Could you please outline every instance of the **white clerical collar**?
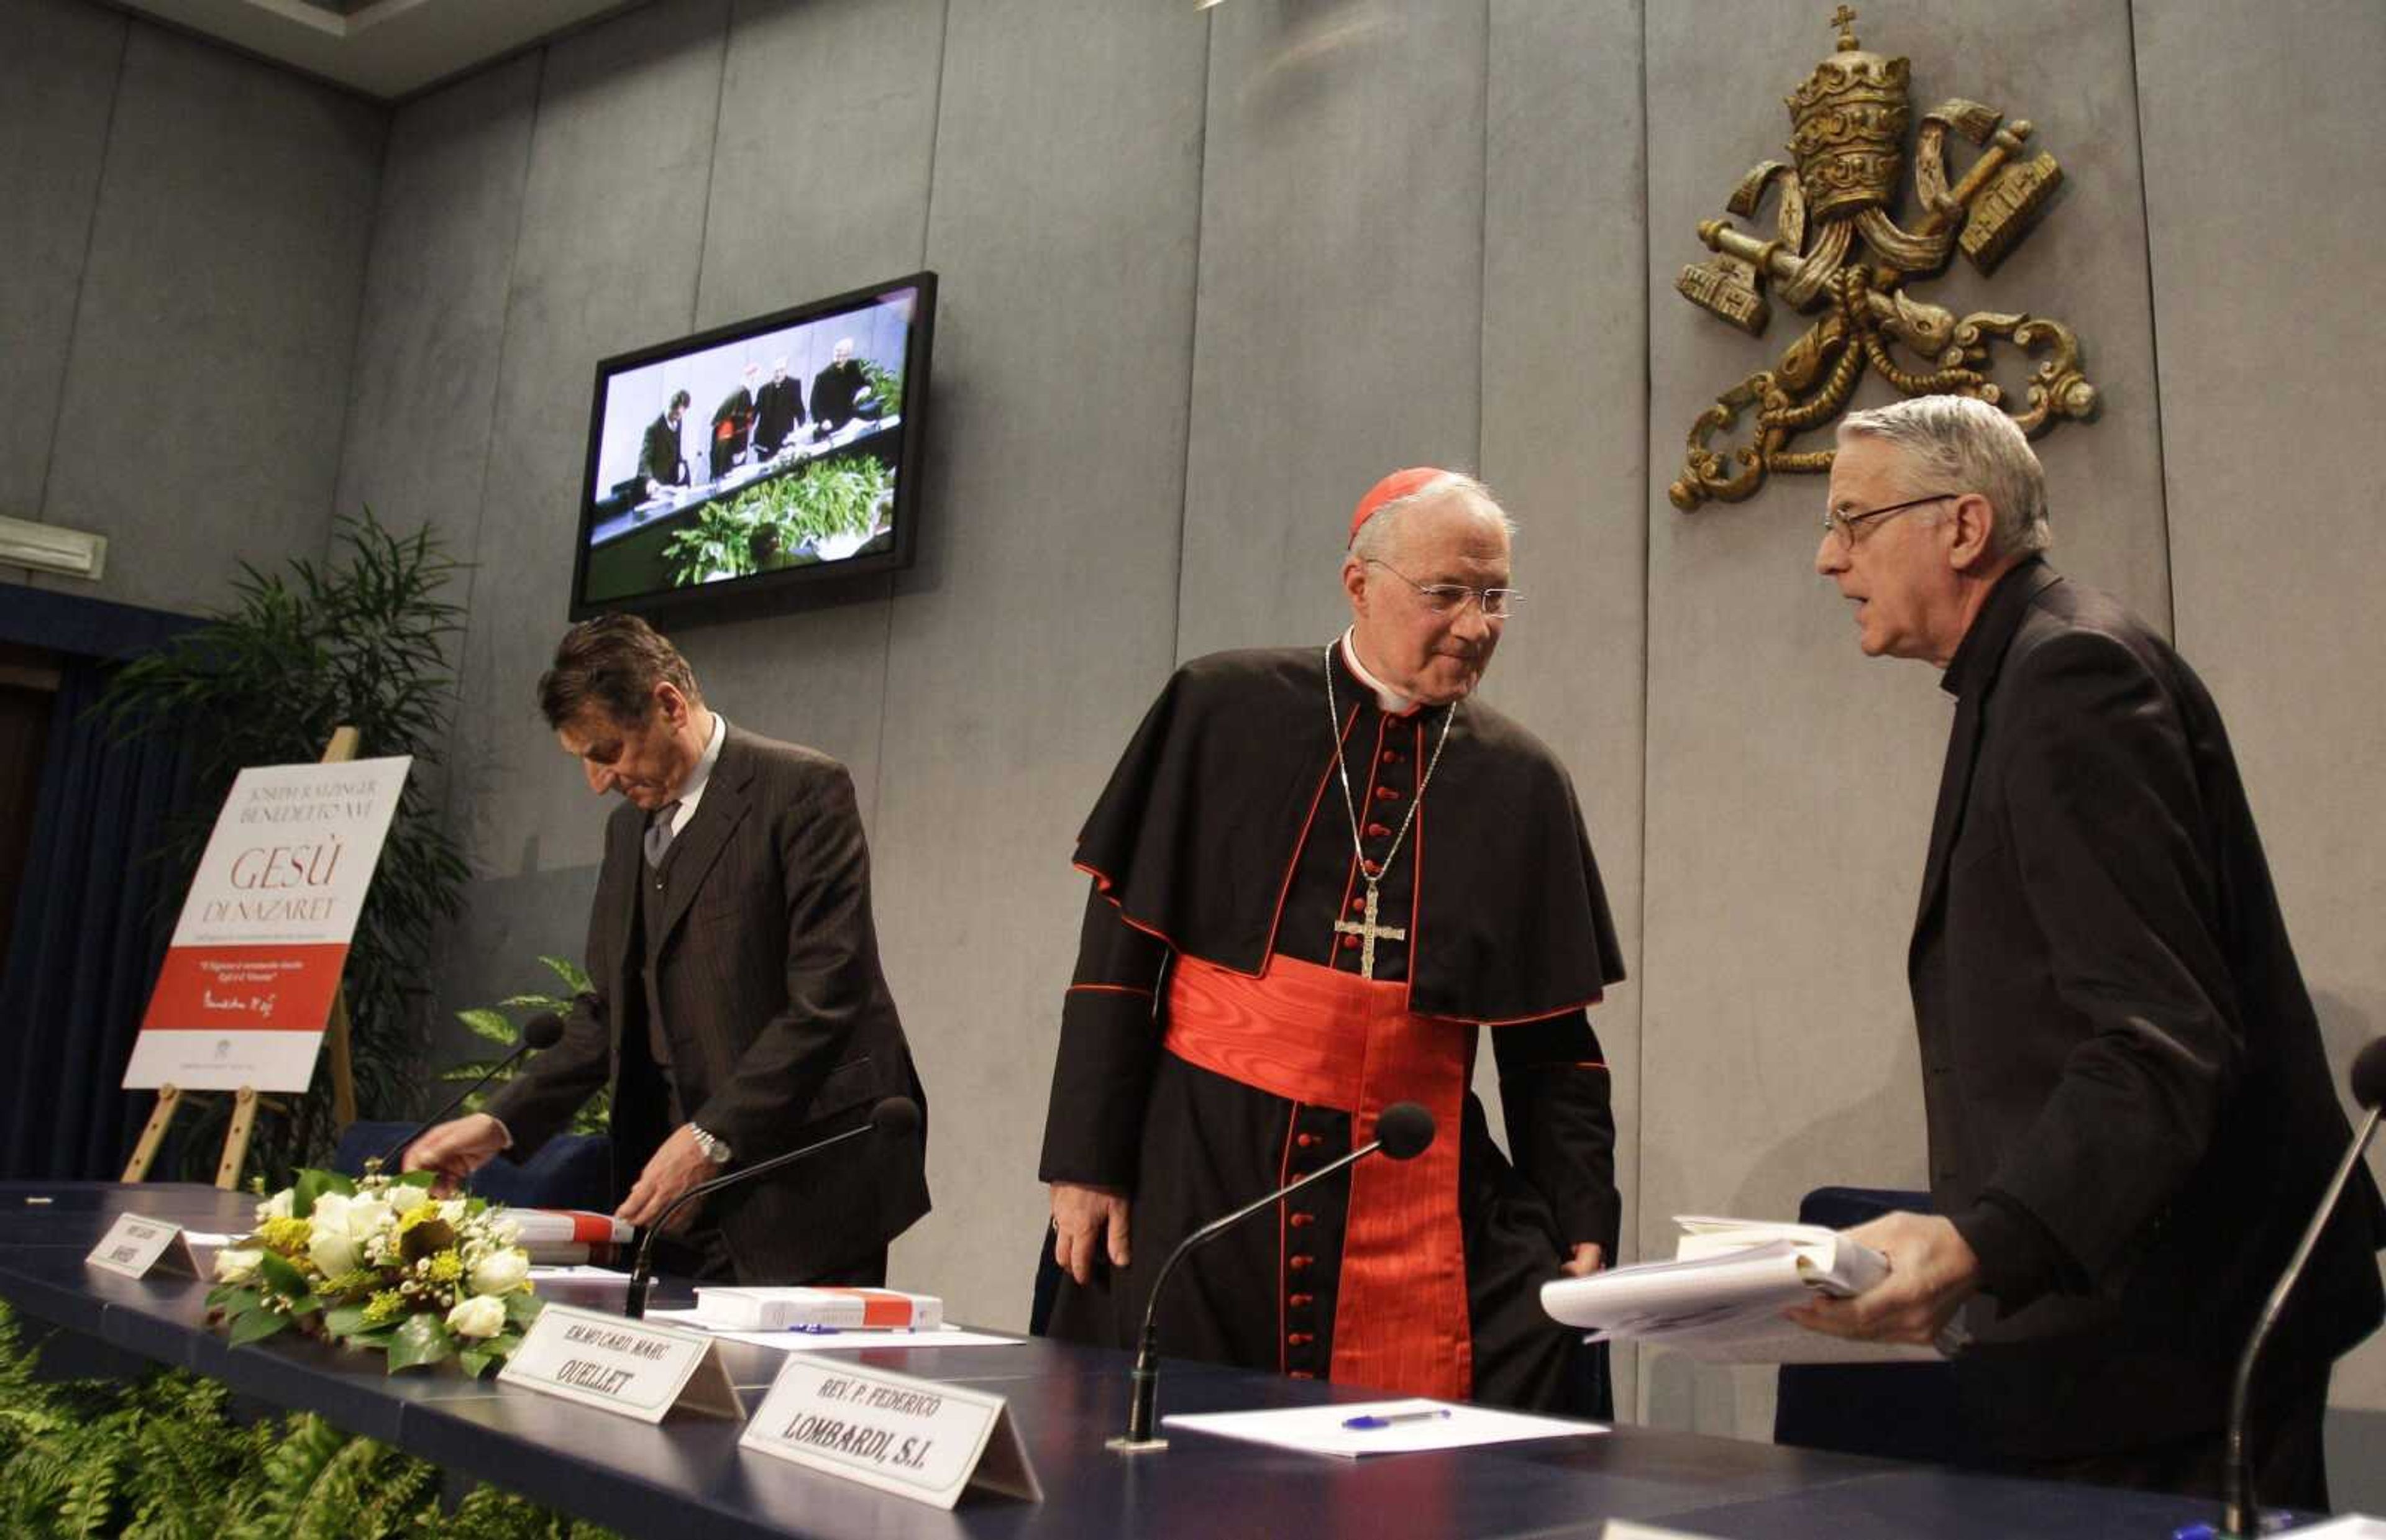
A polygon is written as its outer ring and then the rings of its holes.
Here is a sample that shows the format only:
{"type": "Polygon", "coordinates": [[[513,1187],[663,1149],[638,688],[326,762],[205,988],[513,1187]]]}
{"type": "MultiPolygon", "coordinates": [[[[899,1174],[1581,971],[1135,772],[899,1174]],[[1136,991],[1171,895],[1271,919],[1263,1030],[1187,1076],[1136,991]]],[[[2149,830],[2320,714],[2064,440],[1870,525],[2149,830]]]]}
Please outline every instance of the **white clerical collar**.
{"type": "Polygon", "coordinates": [[[674,836],[684,830],[695,812],[718,760],[726,732],[725,717],[715,711],[712,715],[712,729],[706,748],[683,785],[672,817],[672,829],[674,836]]]}
{"type": "Polygon", "coordinates": [[[1374,693],[1382,710],[1388,716],[1399,716],[1408,711],[1413,704],[1412,700],[1390,688],[1367,669],[1360,659],[1353,638],[1352,629],[1347,629],[1341,639],[1342,657],[1359,682],[1374,693]]]}

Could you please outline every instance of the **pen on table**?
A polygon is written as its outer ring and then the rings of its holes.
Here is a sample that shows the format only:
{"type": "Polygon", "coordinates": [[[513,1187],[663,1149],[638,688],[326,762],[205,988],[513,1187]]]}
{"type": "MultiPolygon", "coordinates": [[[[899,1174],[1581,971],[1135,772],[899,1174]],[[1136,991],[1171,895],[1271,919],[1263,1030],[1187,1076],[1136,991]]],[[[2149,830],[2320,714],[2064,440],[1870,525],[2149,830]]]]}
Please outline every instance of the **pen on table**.
{"type": "Polygon", "coordinates": [[[821,1335],[837,1334],[840,1329],[831,1325],[813,1323],[797,1323],[785,1328],[792,1333],[821,1335]]]}
{"type": "Polygon", "coordinates": [[[1376,1430],[1407,1423],[1450,1418],[1451,1414],[1448,1408],[1437,1408],[1429,1409],[1361,1415],[1346,1419],[1342,1424],[1345,1429],[1363,1431],[1376,1430]]]}

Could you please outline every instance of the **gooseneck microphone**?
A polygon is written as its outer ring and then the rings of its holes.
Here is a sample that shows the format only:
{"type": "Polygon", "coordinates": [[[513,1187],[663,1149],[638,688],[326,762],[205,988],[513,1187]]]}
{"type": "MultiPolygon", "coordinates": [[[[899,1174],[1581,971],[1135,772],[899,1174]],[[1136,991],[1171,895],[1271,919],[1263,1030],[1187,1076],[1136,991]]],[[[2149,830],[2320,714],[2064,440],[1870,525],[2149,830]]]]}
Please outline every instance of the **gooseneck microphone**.
{"type": "Polygon", "coordinates": [[[1124,1435],[1108,1441],[1108,1448],[1132,1453],[1162,1449],[1167,1442],[1154,1436],[1158,1371],[1157,1308],[1162,1290],[1179,1262],[1191,1251],[1262,1210],[1380,1150],[1390,1158],[1406,1161],[1428,1148],[1436,1136],[1435,1120],[1424,1107],[1411,1101],[1388,1105],[1376,1120],[1373,1141],[1280,1188],[1196,1230],[1178,1244],[1156,1274],[1149,1298],[1130,1381],[1131,1397],[1127,1430],[1124,1435]]]}
{"type": "Polygon", "coordinates": [[[521,1041],[508,1056],[490,1066],[479,1078],[456,1095],[440,1110],[408,1132],[377,1158],[372,1166],[383,1171],[390,1171],[406,1147],[457,1109],[466,1099],[503,1071],[514,1066],[530,1052],[546,1049],[559,1042],[565,1031],[562,1018],[550,1011],[531,1017],[523,1025],[521,1041]]]}
{"type": "Polygon", "coordinates": [[[2251,1386],[2259,1354],[2318,1242],[2380,1121],[2380,1103],[2386,1103],[2386,1036],[2369,1042],[2355,1057],[2348,1079],[2356,1105],[2367,1110],[2316,1213],[2283,1274],[2268,1297],[2236,1368],[2231,1392],[2227,1440],[2227,1494],[2220,1534],[2229,1540],[2251,1540],[2259,1533],[2259,1516],[2252,1460],[2247,1445],[2251,1386]]]}
{"type": "Polygon", "coordinates": [[[896,1096],[880,1101],[872,1108],[867,1122],[812,1144],[699,1183],[676,1197],[639,1236],[623,1313],[627,1319],[643,1319],[651,1271],[652,1249],[673,1215],[686,1205],[710,1193],[777,1170],[846,1142],[874,1133],[898,1138],[913,1133],[921,1125],[921,1109],[910,1097],[896,1096]]]}

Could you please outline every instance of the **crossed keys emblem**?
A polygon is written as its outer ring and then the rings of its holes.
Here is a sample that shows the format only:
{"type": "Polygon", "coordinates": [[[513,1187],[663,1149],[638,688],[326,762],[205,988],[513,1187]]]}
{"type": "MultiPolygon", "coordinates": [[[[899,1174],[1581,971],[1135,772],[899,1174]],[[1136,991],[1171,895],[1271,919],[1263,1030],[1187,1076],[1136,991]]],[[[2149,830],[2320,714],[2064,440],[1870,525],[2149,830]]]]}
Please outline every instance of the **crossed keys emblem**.
{"type": "Polygon", "coordinates": [[[1911,231],[1892,218],[1909,126],[1909,60],[1862,50],[1852,30],[1856,12],[1842,4],[1832,18],[1838,47],[1790,97],[1791,165],[1767,159],[1749,170],[1726,204],[1729,214],[1754,220],[1768,193],[1777,193],[1775,237],[1760,240],[1722,219],[1702,222],[1698,233],[1714,257],[1682,269],[1676,286],[1686,298],[1754,337],[1764,334],[1772,313],[1767,294],[1818,319],[1772,364],[1723,393],[1691,425],[1682,475],[1668,487],[1670,501],[1686,513],[1711,500],[1739,502],[1755,494],[1770,472],[1827,472],[1832,451],[1793,452],[1792,440],[1839,416],[1868,368],[1905,394],[1962,394],[2002,407],[2033,438],[2062,419],[2093,415],[2099,394],[2080,368],[2078,338],[2063,321],[2017,312],[1954,313],[1907,293],[1908,281],[1942,273],[1957,248],[1985,276],[2030,232],[2063,180],[2052,154],[2030,154],[2031,124],[1967,99],[1949,98],[1923,117],[1915,147],[1914,183],[1921,216],[1911,231]],[[2018,410],[1987,372],[1998,339],[2039,357],[2018,410]],[[1945,153],[1950,130],[1982,149],[1967,171],[1951,186],[1945,153]],[[1728,452],[1713,443],[1754,412],[1749,442],[1728,452]],[[1904,368],[1892,344],[1920,366],[1904,368]]]}

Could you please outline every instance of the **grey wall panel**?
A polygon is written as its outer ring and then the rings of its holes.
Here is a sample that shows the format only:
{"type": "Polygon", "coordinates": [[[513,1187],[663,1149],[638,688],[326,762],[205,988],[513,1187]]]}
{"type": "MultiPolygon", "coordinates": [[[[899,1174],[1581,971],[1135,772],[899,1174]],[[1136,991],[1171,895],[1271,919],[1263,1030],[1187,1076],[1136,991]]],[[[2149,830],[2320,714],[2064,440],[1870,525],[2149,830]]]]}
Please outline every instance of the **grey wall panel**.
{"type": "Polygon", "coordinates": [[[531,691],[566,622],[593,368],[599,357],[689,330],[705,215],[726,11],[721,0],[653,6],[569,39],[546,52],[514,248],[477,557],[476,602],[467,635],[458,743],[471,745],[471,762],[457,765],[453,818],[480,874],[499,878],[597,861],[603,814],[535,713],[531,691]]]}
{"type": "MultiPolygon", "coordinates": [[[[2380,406],[2374,362],[2386,348],[2386,272],[2376,258],[2386,223],[2373,199],[2345,196],[2349,188],[2372,186],[2386,151],[2386,120],[2376,106],[2386,46],[2386,9],[2356,0],[2304,0],[2252,13],[2223,4],[2139,6],[2136,16],[2144,109],[2148,215],[2162,365],[2166,461],[2180,646],[2212,688],[2229,723],[2299,955],[2340,1073],[2359,1045],[2386,1030],[2386,970],[2377,941],[2386,905],[2386,840],[2376,817],[2377,764],[2386,757],[2386,726],[2374,686],[2386,663],[2375,591],[2380,545],[2367,448],[2380,406]]],[[[2386,1409],[2386,1340],[2374,1340],[2340,1366],[2337,1403],[2386,1409]]]]}
{"type": "MultiPolygon", "coordinates": [[[[128,27],[125,19],[75,0],[0,0],[0,207],[9,209],[9,262],[6,281],[0,283],[0,516],[40,519],[64,378],[128,27]]],[[[6,581],[25,582],[21,570],[0,568],[6,581]]]]}
{"type": "Polygon", "coordinates": [[[930,1282],[965,1319],[1022,1323],[1046,1200],[1034,1174],[1050,1062],[1084,887],[1068,864],[1072,837],[1128,732],[1171,665],[1207,22],[1187,8],[1077,0],[1030,6],[955,0],[948,25],[927,256],[943,279],[928,528],[920,566],[897,582],[876,828],[878,914],[889,976],[918,1048],[931,1104],[931,1163],[938,1210],[897,1248],[896,1275],[930,1282]]]}
{"type": "MultiPolygon", "coordinates": [[[[922,266],[938,87],[944,0],[797,5],[775,0],[737,6],[732,12],[696,321],[701,326],[726,323],[914,270],[922,266]]],[[[745,725],[833,753],[852,770],[866,820],[874,810],[889,618],[884,579],[858,596],[797,598],[773,617],[686,632],[683,641],[717,703],[745,725]]]]}
{"type": "MultiPolygon", "coordinates": [[[[540,71],[536,56],[526,56],[400,108],[393,120],[363,296],[337,507],[345,516],[369,506],[383,523],[402,532],[429,524],[463,557],[477,549],[508,294],[540,71]]],[[[463,603],[474,589],[474,573],[460,574],[453,597],[463,603]]]]}
{"type": "Polygon", "coordinates": [[[339,457],[357,313],[385,122],[382,109],[180,35],[135,24],[129,39],[68,369],[44,513],[51,521],[100,532],[111,539],[107,577],[96,588],[67,579],[35,581],[166,609],[199,607],[224,600],[237,557],[267,567],[323,553],[339,457]]]}
{"type": "Polygon", "coordinates": [[[1352,506],[1377,478],[1400,467],[1438,463],[1474,470],[1480,456],[1478,384],[1482,289],[1486,15],[1482,6],[1408,6],[1387,0],[1258,0],[1215,12],[1200,225],[1199,314],[1187,456],[1180,658],[1226,647],[1326,639],[1349,619],[1334,576],[1352,506]]]}
{"type": "MultiPolygon", "coordinates": [[[[1761,343],[1716,322],[1672,292],[1680,265],[1706,256],[1693,233],[1752,162],[1779,156],[1790,127],[1780,100],[1831,47],[1815,7],[1784,0],[1737,7],[1727,29],[1704,9],[1651,6],[1649,16],[1651,407],[1648,797],[1639,1215],[1643,1247],[1671,1249],[1669,1216],[1682,1211],[1787,1215],[1803,1190],[1832,1181],[1915,1186],[1924,1173],[1920,1100],[1903,961],[1950,714],[1928,666],[1871,664],[1858,655],[1845,603],[1812,571],[1823,479],[1780,477],[1753,501],[1680,515],[1664,499],[1689,421],[1717,390],[1770,363],[1800,327],[1781,315],[1761,343]]],[[[1956,307],[2032,308],[2077,325],[2108,403],[2102,422],[2064,427],[2041,444],[2054,490],[2063,565],[2167,620],[2157,434],[2126,9],[2047,1],[1984,11],[1942,2],[1859,26],[1865,45],[1913,59],[1913,98],[1922,108],[1958,94],[2032,119],[2072,179],[2044,223],[1989,282],[1962,268],[1916,286],[1916,296],[1956,307]]],[[[1702,1371],[1661,1355],[1649,1366],[1642,1406],[1655,1422],[1757,1434],[1769,1420],[1769,1373],[1702,1371]]],[[[1858,401],[1891,398],[1875,379],[1858,401]]]]}
{"type": "MultiPolygon", "coordinates": [[[[1481,470],[1522,524],[1515,557],[1526,607],[1507,629],[1486,694],[1547,740],[1575,774],[1634,978],[1592,1013],[1614,1080],[1627,1242],[1636,1226],[1642,716],[1647,453],[1642,118],[1638,0],[1495,0],[1489,8],[1484,218],[1481,470]]],[[[1619,1405],[1631,1405],[1629,1383],[1619,1383],[1619,1405]]]]}

